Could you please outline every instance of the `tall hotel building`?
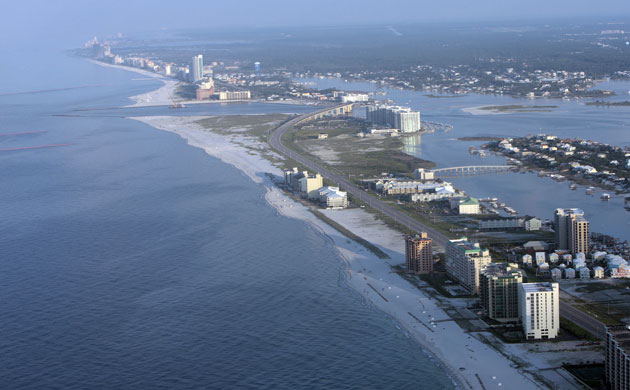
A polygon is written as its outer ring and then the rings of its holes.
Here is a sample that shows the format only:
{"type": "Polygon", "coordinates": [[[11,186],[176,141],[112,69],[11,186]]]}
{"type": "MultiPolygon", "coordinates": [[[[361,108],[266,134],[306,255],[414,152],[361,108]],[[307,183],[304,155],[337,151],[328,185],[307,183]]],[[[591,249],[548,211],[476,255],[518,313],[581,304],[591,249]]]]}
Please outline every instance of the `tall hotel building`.
{"type": "Polygon", "coordinates": [[[610,326],[606,328],[605,363],[605,378],[609,389],[614,390],[626,390],[630,388],[630,329],[625,326],[610,326]]]}
{"type": "Polygon", "coordinates": [[[558,283],[521,283],[519,290],[519,298],[520,316],[522,323],[524,333],[527,339],[549,339],[557,337],[559,329],[559,287],[558,283]]]}
{"type": "Polygon", "coordinates": [[[202,79],[203,77],[203,57],[201,54],[194,56],[193,55],[190,70],[190,78],[193,83],[198,81],[202,79]]]}
{"type": "Polygon", "coordinates": [[[554,214],[555,230],[555,237],[556,249],[569,250],[572,254],[581,253],[588,253],[590,245],[590,224],[584,217],[584,213],[581,209],[572,208],[570,209],[556,209],[554,214]]]}
{"type": "Polygon", "coordinates": [[[420,235],[412,236],[407,236],[405,240],[407,271],[418,274],[427,274],[433,272],[433,263],[432,240],[428,236],[426,232],[422,232],[420,235]]]}
{"type": "Polygon", "coordinates": [[[449,240],[446,247],[446,268],[447,274],[456,280],[467,290],[472,294],[478,294],[480,283],[480,271],[487,265],[491,263],[491,257],[488,250],[480,248],[479,244],[470,242],[465,236],[457,240],[449,240]]]}
{"type": "Polygon", "coordinates": [[[502,263],[491,263],[481,270],[480,277],[480,287],[479,292],[481,304],[485,315],[496,321],[503,322],[519,322],[519,286],[523,280],[523,275],[516,264],[502,263]]]}
{"type": "Polygon", "coordinates": [[[370,105],[366,107],[366,119],[371,122],[378,124],[391,126],[403,132],[416,132],[421,130],[421,125],[420,112],[412,110],[410,108],[394,106],[376,106],[370,105]]]}

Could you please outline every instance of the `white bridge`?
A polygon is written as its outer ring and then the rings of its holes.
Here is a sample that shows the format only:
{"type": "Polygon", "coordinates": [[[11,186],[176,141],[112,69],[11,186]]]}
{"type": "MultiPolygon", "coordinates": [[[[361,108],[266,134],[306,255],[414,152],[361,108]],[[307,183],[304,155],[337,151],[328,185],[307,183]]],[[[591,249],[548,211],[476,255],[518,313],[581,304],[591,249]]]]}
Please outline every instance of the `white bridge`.
{"type": "Polygon", "coordinates": [[[471,176],[489,174],[503,173],[516,171],[519,167],[507,165],[499,165],[491,166],[487,165],[485,166],[465,166],[441,168],[430,170],[436,178],[452,178],[466,176],[471,176]]]}

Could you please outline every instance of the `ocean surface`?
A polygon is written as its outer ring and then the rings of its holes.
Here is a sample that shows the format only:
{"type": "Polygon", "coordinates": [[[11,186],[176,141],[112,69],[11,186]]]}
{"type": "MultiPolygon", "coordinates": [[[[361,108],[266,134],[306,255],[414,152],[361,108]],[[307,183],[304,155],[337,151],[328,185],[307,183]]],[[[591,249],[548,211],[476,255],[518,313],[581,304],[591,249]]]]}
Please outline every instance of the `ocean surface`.
{"type": "MultiPolygon", "coordinates": [[[[380,89],[373,84],[364,82],[347,82],[337,79],[303,79],[321,89],[336,87],[341,90],[382,91],[385,95],[375,97],[381,99],[389,99],[398,105],[408,106],[421,111],[422,120],[453,125],[453,129],[448,132],[439,131],[406,139],[405,152],[435,162],[440,167],[479,165],[503,165],[506,158],[490,155],[482,158],[468,153],[469,146],[479,147],[483,142],[456,140],[462,137],[515,137],[541,133],[551,134],[564,138],[578,138],[594,140],[618,146],[630,146],[630,107],[609,107],[587,106],[584,102],[597,99],[564,100],[560,99],[521,99],[508,96],[468,94],[455,97],[432,98],[422,91],[407,91],[386,88],[380,89]],[[548,112],[476,115],[462,110],[468,108],[493,105],[553,105],[557,107],[548,112]]],[[[600,201],[600,194],[611,191],[596,190],[593,195],[586,194],[586,187],[578,186],[577,190],[570,190],[568,181],[559,183],[549,178],[540,178],[534,173],[506,173],[498,175],[486,175],[449,179],[455,186],[478,198],[497,197],[524,215],[536,216],[542,219],[552,219],[555,208],[568,208],[577,207],[583,209],[593,231],[611,235],[626,240],[630,240],[630,212],[624,210],[623,195],[613,195],[611,201],[600,201]]],[[[598,85],[597,88],[614,90],[617,95],[610,99],[617,101],[630,100],[630,81],[610,81],[598,85]]]]}
{"type": "MultiPolygon", "coordinates": [[[[369,305],[345,283],[345,266],[325,236],[303,222],[279,216],[264,200],[265,190],[237,170],[192,147],[178,136],[123,117],[129,110],[109,110],[130,103],[126,97],[158,88],[162,83],[134,73],[97,66],[59,52],[27,51],[6,54],[0,79],[0,193],[0,389],[227,389],[234,388],[437,389],[454,387],[444,371],[386,315],[369,305]],[[48,145],[64,145],[38,149],[9,149],[48,145]]],[[[205,105],[186,111],[198,115],[304,111],[305,106],[247,105],[205,105]]],[[[148,108],[132,112],[144,115],[174,114],[167,109],[148,108]]]]}

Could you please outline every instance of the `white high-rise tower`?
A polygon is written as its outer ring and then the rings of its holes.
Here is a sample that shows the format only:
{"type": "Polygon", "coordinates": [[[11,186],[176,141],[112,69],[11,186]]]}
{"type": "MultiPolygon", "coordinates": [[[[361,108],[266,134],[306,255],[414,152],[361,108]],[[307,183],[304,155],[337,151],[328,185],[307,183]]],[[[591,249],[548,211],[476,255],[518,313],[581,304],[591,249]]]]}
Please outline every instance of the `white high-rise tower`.
{"type": "Polygon", "coordinates": [[[203,77],[203,57],[200,53],[199,55],[193,56],[192,59],[190,77],[192,83],[196,82],[202,79],[203,77]]]}

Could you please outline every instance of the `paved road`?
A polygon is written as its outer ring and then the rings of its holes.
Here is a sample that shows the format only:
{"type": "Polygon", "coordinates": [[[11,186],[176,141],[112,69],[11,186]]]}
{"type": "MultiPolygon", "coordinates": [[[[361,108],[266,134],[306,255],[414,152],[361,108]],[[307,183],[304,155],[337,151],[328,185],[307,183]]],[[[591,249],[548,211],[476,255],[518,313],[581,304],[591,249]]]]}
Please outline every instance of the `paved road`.
{"type": "MultiPolygon", "coordinates": [[[[596,337],[605,340],[606,336],[605,324],[571,305],[561,301],[560,304],[560,315],[573,322],[582,328],[586,330],[596,337]]],[[[561,298],[574,299],[570,296],[561,292],[561,298]]]]}
{"type": "Polygon", "coordinates": [[[298,154],[282,144],[281,139],[283,134],[300,122],[319,112],[330,110],[331,106],[327,108],[299,116],[281,125],[271,135],[269,141],[272,147],[311,170],[319,173],[324,177],[334,182],[344,190],[367,204],[374,209],[379,211],[413,230],[420,232],[427,232],[437,246],[445,248],[448,238],[434,229],[425,225],[414,219],[388,204],[370,195],[364,190],[356,186],[349,181],[342,175],[335,173],[319,164],[308,159],[303,156],[298,154]]]}
{"type": "MultiPolygon", "coordinates": [[[[271,146],[281,153],[298,162],[309,169],[336,183],[340,187],[350,194],[364,202],[374,209],[379,211],[411,229],[419,232],[426,231],[437,247],[446,248],[448,237],[428,226],[410,217],[389,204],[370,195],[364,190],[353,184],[342,175],[335,173],[319,164],[299,154],[285,146],[281,142],[282,136],[294,126],[314,115],[341,106],[330,107],[302,115],[292,119],[279,126],[271,135],[269,141],[271,146]]],[[[604,324],[566,302],[560,301],[560,314],[597,337],[605,339],[604,324]]]]}

